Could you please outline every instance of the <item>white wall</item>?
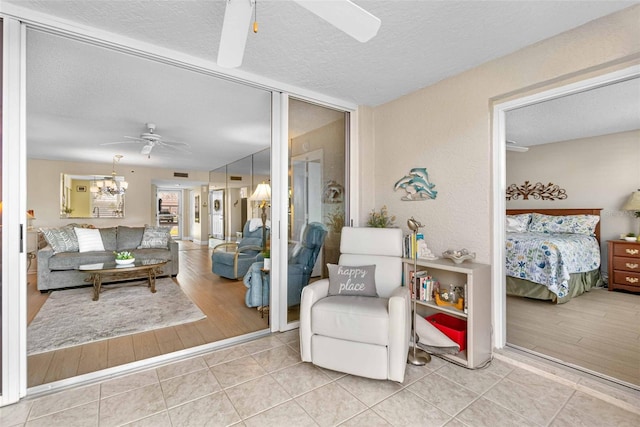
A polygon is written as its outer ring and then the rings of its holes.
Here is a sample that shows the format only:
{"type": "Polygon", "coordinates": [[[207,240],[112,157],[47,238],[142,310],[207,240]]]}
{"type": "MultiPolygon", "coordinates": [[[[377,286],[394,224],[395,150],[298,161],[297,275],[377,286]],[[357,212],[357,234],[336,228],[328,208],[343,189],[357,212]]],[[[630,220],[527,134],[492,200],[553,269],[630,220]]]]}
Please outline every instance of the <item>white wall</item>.
{"type": "MultiPolygon", "coordinates": [[[[83,175],[103,174],[110,175],[112,164],[86,163],[32,159],[27,162],[27,207],[34,210],[36,218],[33,222],[33,227],[50,227],[59,226],[74,222],[90,223],[100,227],[105,227],[119,225],[132,225],[155,224],[155,192],[152,187],[152,180],[156,179],[180,181],[173,177],[174,170],[121,165],[117,166],[116,171],[118,175],[122,175],[129,184],[126,195],[125,204],[125,219],[60,219],[60,173],[83,175]]],[[[197,181],[208,182],[208,171],[189,171],[189,181],[197,181]]]]}
{"type": "Polygon", "coordinates": [[[508,208],[601,208],[601,241],[603,269],[606,273],[607,261],[607,240],[619,238],[620,233],[637,232],[638,223],[631,212],[620,210],[631,193],[640,187],[640,131],[633,131],[534,146],[527,153],[507,152],[506,186],[513,184],[520,186],[527,180],[533,183],[540,182],[544,184],[551,182],[566,190],[567,196],[565,200],[544,201],[535,199],[510,201],[505,202],[508,208]]]}
{"type": "MultiPolygon", "coordinates": [[[[372,175],[375,184],[372,192],[362,193],[361,197],[374,199],[371,203],[376,209],[386,204],[390,213],[398,217],[397,224],[407,232],[406,219],[412,215],[427,225],[424,230],[427,244],[437,254],[449,248],[465,247],[477,253],[478,262],[490,263],[492,242],[491,107],[493,102],[544,90],[552,86],[593,76],[638,63],[640,48],[640,6],[634,6],[536,44],[380,106],[373,108],[373,144],[361,140],[359,160],[369,159],[373,151],[374,164],[359,164],[362,178],[372,175]],[[426,167],[438,193],[437,200],[414,202],[400,201],[402,194],[393,190],[393,184],[413,167],[426,167]]],[[[361,211],[361,222],[366,221],[367,209],[361,211]]],[[[370,121],[364,116],[360,123],[370,121]]]]}

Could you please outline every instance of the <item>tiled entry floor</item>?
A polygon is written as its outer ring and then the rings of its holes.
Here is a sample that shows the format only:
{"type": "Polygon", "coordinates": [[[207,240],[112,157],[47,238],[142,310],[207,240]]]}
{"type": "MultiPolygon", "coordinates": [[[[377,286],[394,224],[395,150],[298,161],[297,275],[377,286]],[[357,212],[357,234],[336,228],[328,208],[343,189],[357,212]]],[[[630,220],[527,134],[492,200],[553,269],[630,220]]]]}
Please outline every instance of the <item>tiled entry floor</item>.
{"type": "MultiPolygon", "coordinates": [[[[26,399],[14,405],[0,408],[0,426],[55,426],[222,426],[226,425],[253,426],[384,426],[388,425],[451,426],[640,426],[640,410],[626,410],[591,396],[575,386],[553,380],[497,358],[486,369],[471,371],[435,358],[424,367],[408,366],[404,384],[371,380],[320,369],[299,361],[298,330],[275,335],[189,359],[87,386],[78,387],[37,398],[26,399]]],[[[632,402],[635,406],[640,400],[632,395],[632,402]]]]}

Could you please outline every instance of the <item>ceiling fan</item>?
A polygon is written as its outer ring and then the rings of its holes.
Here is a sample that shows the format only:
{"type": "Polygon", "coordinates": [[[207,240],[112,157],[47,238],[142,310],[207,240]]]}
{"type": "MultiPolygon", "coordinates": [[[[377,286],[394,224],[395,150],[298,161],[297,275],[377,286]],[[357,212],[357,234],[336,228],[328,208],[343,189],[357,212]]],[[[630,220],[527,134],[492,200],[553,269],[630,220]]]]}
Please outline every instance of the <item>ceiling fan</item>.
{"type": "MultiPolygon", "coordinates": [[[[376,35],[381,25],[381,20],[375,16],[349,0],[333,0],[329,1],[307,0],[291,0],[360,42],[366,42],[376,35]]],[[[222,67],[233,68],[241,66],[248,33],[251,23],[251,18],[257,0],[227,0],[218,54],[217,64],[222,67]]],[[[253,31],[257,33],[257,22],[254,22],[253,31]]]]}
{"type": "Polygon", "coordinates": [[[129,144],[138,144],[143,143],[141,154],[146,155],[150,158],[150,154],[154,147],[160,147],[183,151],[189,153],[190,151],[186,148],[190,145],[184,142],[170,141],[163,140],[162,136],[155,133],[156,124],[152,123],[145,123],[147,131],[142,133],[139,137],[125,136],[123,137],[129,140],[105,143],[100,145],[129,144]]]}

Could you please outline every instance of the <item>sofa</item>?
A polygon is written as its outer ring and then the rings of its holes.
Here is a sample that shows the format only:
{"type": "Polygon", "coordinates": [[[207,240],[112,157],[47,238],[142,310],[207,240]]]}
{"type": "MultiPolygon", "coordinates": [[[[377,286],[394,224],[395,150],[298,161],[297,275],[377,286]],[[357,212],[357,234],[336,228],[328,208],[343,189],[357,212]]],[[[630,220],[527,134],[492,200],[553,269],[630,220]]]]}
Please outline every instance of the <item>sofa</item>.
{"type": "Polygon", "coordinates": [[[85,280],[89,274],[76,269],[81,265],[108,262],[113,262],[115,258],[114,251],[132,251],[136,260],[157,259],[169,261],[162,268],[163,273],[159,276],[176,276],[179,271],[179,264],[178,243],[171,238],[168,228],[146,226],[138,227],[119,226],[115,227],[92,229],[95,231],[85,231],[86,227],[71,224],[57,229],[40,229],[47,241],[47,246],[39,250],[37,254],[37,288],[42,292],[57,289],[89,285],[85,280]]]}

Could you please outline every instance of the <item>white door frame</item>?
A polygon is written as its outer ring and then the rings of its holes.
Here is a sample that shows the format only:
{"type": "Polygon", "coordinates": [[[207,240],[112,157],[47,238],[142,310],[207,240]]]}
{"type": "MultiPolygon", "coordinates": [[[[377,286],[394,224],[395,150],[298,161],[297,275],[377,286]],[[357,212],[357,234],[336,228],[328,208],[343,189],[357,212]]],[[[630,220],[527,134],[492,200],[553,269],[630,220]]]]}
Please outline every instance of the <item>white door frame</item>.
{"type": "Polygon", "coordinates": [[[504,347],[506,343],[506,307],[505,258],[505,239],[506,181],[506,156],[505,151],[506,129],[506,112],[514,109],[560,97],[588,90],[640,76],[640,64],[630,67],[541,92],[520,98],[496,104],[493,107],[492,139],[493,153],[493,228],[494,232],[492,270],[493,278],[493,312],[494,346],[499,349],[504,347]]]}
{"type": "Polygon", "coordinates": [[[25,101],[26,57],[25,53],[26,27],[16,20],[5,18],[3,22],[3,60],[2,173],[3,224],[2,231],[2,275],[2,389],[0,397],[0,406],[15,402],[26,395],[27,380],[26,333],[27,325],[26,306],[26,290],[27,286],[26,267],[26,197],[26,137],[25,120],[26,114],[25,101]]]}

